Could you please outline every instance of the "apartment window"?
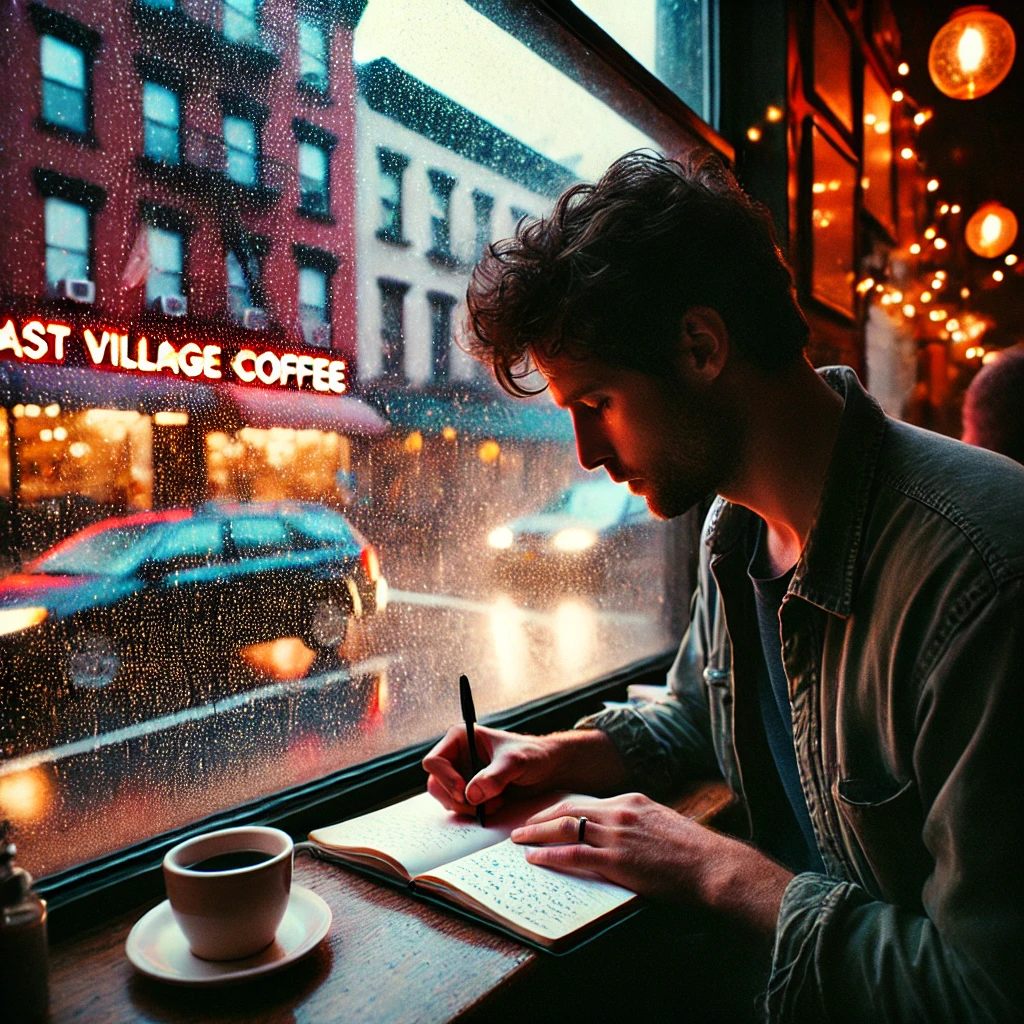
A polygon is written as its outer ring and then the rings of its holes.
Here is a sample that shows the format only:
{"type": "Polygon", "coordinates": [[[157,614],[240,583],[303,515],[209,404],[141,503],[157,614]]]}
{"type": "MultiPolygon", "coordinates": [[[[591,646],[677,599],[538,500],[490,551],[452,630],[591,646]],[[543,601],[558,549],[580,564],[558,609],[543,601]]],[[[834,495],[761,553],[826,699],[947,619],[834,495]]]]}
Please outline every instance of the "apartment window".
{"type": "Polygon", "coordinates": [[[404,173],[409,161],[406,156],[384,148],[378,148],[377,152],[379,173],[379,184],[382,220],[376,236],[383,241],[400,244],[407,244],[403,236],[403,185],[404,173]]]}
{"type": "Polygon", "coordinates": [[[338,266],[338,258],[331,253],[296,242],[291,249],[298,267],[298,315],[300,332],[305,342],[316,347],[331,348],[331,331],[330,327],[332,312],[331,280],[338,266]]]}
{"type": "Polygon", "coordinates": [[[431,201],[431,247],[427,255],[439,261],[447,262],[452,260],[450,218],[451,196],[456,183],[455,178],[439,170],[430,169],[428,173],[431,201]]]}
{"type": "Polygon", "coordinates": [[[154,82],[145,81],[143,87],[144,155],[158,162],[168,164],[178,164],[180,160],[180,106],[178,93],[154,82]]]}
{"type": "Polygon", "coordinates": [[[305,17],[298,18],[299,84],[318,93],[327,93],[329,84],[327,33],[322,25],[305,17]]]}
{"type": "Polygon", "coordinates": [[[42,78],[42,119],[48,124],[85,135],[89,126],[89,112],[88,77],[86,55],[82,49],[52,35],[42,35],[40,41],[40,58],[42,78]]]}
{"type": "Polygon", "coordinates": [[[299,213],[317,219],[330,220],[330,158],[338,139],[332,134],[317,126],[297,118],[293,122],[293,131],[298,144],[299,213]]]}
{"type": "Polygon", "coordinates": [[[479,262],[492,239],[492,215],[495,197],[475,189],[472,196],[473,200],[475,237],[474,254],[474,260],[479,262]]]}
{"type": "Polygon", "coordinates": [[[257,13],[257,0],[222,0],[222,32],[227,41],[249,45],[259,46],[261,42],[257,13]]]}
{"type": "Polygon", "coordinates": [[[410,286],[404,282],[382,278],[377,281],[380,298],[380,327],[382,371],[384,377],[393,380],[404,380],[406,375],[405,368],[405,332],[404,303],[405,295],[410,286]]]}
{"type": "Polygon", "coordinates": [[[58,198],[50,197],[45,200],[46,281],[51,290],[55,290],[60,280],[91,279],[91,228],[89,211],[85,206],[58,198]]]}
{"type": "Polygon", "coordinates": [[[452,313],[458,299],[449,294],[430,290],[427,294],[430,315],[432,365],[432,373],[434,381],[439,383],[448,381],[450,377],[450,359],[452,339],[452,313]]]}
{"type": "Polygon", "coordinates": [[[223,120],[223,130],[226,153],[226,172],[229,179],[244,186],[253,187],[259,185],[259,133],[255,124],[249,119],[233,115],[226,115],[223,120]]]}
{"type": "Polygon", "coordinates": [[[266,313],[267,297],[264,283],[263,262],[269,248],[269,239],[263,236],[249,235],[237,233],[233,245],[228,246],[225,256],[228,312],[232,319],[245,326],[254,328],[266,326],[266,313]]]}
{"type": "Polygon", "coordinates": [[[181,232],[151,225],[147,227],[150,267],[146,282],[146,299],[148,304],[158,303],[161,297],[183,297],[184,255],[184,240],[181,232]]]}

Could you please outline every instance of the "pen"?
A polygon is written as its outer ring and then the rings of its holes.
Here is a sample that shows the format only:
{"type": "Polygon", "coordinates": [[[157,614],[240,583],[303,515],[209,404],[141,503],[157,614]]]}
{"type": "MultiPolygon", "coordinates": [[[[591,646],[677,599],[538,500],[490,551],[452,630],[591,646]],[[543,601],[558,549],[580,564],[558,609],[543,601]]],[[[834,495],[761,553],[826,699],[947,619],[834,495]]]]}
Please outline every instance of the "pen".
{"type": "MultiPolygon", "coordinates": [[[[471,762],[472,778],[483,766],[479,757],[476,744],[474,727],[476,719],[474,703],[468,677],[463,674],[459,679],[461,708],[467,731],[467,739],[471,762]]],[[[477,819],[481,826],[485,826],[485,817],[483,804],[476,807],[477,819]]]]}

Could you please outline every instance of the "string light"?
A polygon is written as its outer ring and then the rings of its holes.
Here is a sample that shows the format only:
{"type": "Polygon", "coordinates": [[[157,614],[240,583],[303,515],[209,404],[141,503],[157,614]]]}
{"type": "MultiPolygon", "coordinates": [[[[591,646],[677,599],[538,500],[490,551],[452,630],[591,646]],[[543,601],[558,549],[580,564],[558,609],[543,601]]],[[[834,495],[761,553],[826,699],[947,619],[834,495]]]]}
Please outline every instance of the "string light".
{"type": "Polygon", "coordinates": [[[930,303],[933,297],[931,292],[926,290],[921,293],[920,300],[924,304],[930,303]]]}
{"type": "Polygon", "coordinates": [[[945,281],[947,276],[946,270],[939,270],[935,271],[935,278],[941,281],[945,281]]]}
{"type": "Polygon", "coordinates": [[[912,318],[916,314],[916,310],[913,304],[908,303],[903,306],[902,311],[904,315],[908,318],[912,318]]]}
{"type": "Polygon", "coordinates": [[[941,288],[943,284],[942,280],[936,277],[936,278],[932,280],[931,285],[932,289],[937,290],[941,288]]]}
{"type": "Polygon", "coordinates": [[[766,117],[769,122],[775,123],[783,119],[783,111],[780,107],[773,105],[769,105],[766,111],[766,117]]]}
{"type": "Polygon", "coordinates": [[[934,247],[939,250],[945,249],[948,243],[944,238],[938,237],[934,239],[934,247]]]}
{"type": "Polygon", "coordinates": [[[915,154],[913,149],[909,147],[905,147],[901,149],[900,154],[901,157],[906,160],[910,160],[914,158],[915,154]]]}
{"type": "Polygon", "coordinates": [[[897,71],[901,76],[905,76],[909,74],[909,63],[903,62],[898,65],[897,71]]]}
{"type": "Polygon", "coordinates": [[[902,292],[898,291],[893,291],[891,298],[893,303],[898,304],[902,302],[903,296],[902,292]]]}
{"type": "Polygon", "coordinates": [[[914,243],[909,246],[909,252],[915,255],[920,254],[921,250],[921,245],[918,243],[914,243]]]}
{"type": "Polygon", "coordinates": [[[943,203],[939,209],[939,213],[943,215],[947,214],[949,212],[950,208],[949,204],[943,203]]]}
{"type": "Polygon", "coordinates": [[[751,126],[747,131],[747,139],[755,143],[759,141],[762,136],[762,132],[760,128],[756,126],[751,126]]]}
{"type": "Polygon", "coordinates": [[[1009,266],[1013,266],[1017,264],[1018,260],[1018,256],[1012,253],[1007,255],[1004,260],[1005,265],[1009,266]]]}
{"type": "Polygon", "coordinates": [[[969,287],[963,286],[960,291],[960,297],[963,299],[968,299],[971,293],[969,287]]]}
{"type": "Polygon", "coordinates": [[[923,112],[919,112],[914,115],[913,121],[918,127],[923,126],[927,119],[923,112]]]}
{"type": "Polygon", "coordinates": [[[902,102],[904,98],[904,94],[902,90],[896,88],[891,95],[892,101],[896,103],[902,102]]]}
{"type": "Polygon", "coordinates": [[[961,213],[961,206],[958,204],[953,204],[950,208],[950,212],[955,215],[961,213]]]}
{"type": "Polygon", "coordinates": [[[994,258],[1004,254],[1013,244],[1016,239],[1018,226],[1016,217],[1012,211],[996,202],[989,202],[982,205],[969,219],[965,229],[965,239],[970,249],[978,255],[987,258],[994,258]]]}
{"type": "Polygon", "coordinates": [[[862,295],[866,294],[875,284],[874,278],[868,277],[860,282],[857,286],[858,293],[862,295]]]}
{"type": "Polygon", "coordinates": [[[1003,281],[1004,275],[1001,270],[998,269],[992,272],[992,277],[997,283],[1003,281]]]}
{"type": "Polygon", "coordinates": [[[926,188],[928,192],[933,192],[937,191],[940,185],[938,179],[933,178],[927,182],[926,188]]]}
{"type": "Polygon", "coordinates": [[[924,233],[924,237],[929,240],[934,239],[938,231],[933,227],[928,227],[924,233]]]}
{"type": "Polygon", "coordinates": [[[954,318],[950,318],[946,323],[945,327],[949,332],[954,332],[959,330],[960,325],[958,320],[954,318]]]}

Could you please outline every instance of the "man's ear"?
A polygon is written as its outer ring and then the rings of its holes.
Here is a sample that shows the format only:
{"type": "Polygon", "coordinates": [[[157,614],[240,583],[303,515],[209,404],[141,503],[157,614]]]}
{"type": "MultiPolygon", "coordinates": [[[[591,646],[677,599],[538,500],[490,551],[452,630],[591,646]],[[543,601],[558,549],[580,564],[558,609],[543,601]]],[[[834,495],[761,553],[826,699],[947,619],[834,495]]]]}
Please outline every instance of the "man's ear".
{"type": "Polygon", "coordinates": [[[679,353],[681,368],[685,376],[695,381],[710,383],[718,378],[727,363],[731,347],[728,331],[720,315],[709,307],[696,306],[688,309],[682,318],[679,353]]]}

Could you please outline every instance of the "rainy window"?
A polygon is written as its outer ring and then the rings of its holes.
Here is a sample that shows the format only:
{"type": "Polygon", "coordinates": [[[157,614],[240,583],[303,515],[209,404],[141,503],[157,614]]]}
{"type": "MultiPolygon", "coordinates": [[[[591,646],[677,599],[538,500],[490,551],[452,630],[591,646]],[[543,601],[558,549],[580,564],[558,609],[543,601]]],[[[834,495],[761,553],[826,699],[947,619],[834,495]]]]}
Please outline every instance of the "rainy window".
{"type": "Polygon", "coordinates": [[[46,278],[53,291],[59,290],[62,281],[90,279],[90,219],[88,210],[84,206],[50,196],[45,203],[46,278]]]}
{"type": "MultiPolygon", "coordinates": [[[[74,21],[40,3],[9,4],[0,45],[31,63],[25,82],[12,80],[0,137],[8,181],[4,216],[12,242],[0,250],[0,813],[14,821],[26,866],[40,879],[119,851],[430,742],[458,717],[458,675],[470,676],[481,717],[505,712],[667,654],[678,641],[680,538],[622,486],[578,466],[571,418],[546,396],[512,400],[466,350],[464,294],[476,259],[525,217],[544,217],[567,187],[595,180],[618,155],[643,146],[681,154],[694,140],[553,20],[541,40],[515,4],[452,0],[137,0],[95,0],[74,21]]],[[[661,51],[701,6],[645,1],[636,5],[661,51]]]]}
{"type": "Polygon", "coordinates": [[[162,163],[175,164],[179,163],[179,141],[180,119],[178,95],[172,90],[148,80],[143,86],[144,154],[152,159],[162,163]]]}
{"type": "Polygon", "coordinates": [[[303,86],[320,93],[326,93],[329,85],[327,57],[327,37],[322,26],[308,18],[300,17],[298,23],[299,69],[299,83],[303,86]]]}

